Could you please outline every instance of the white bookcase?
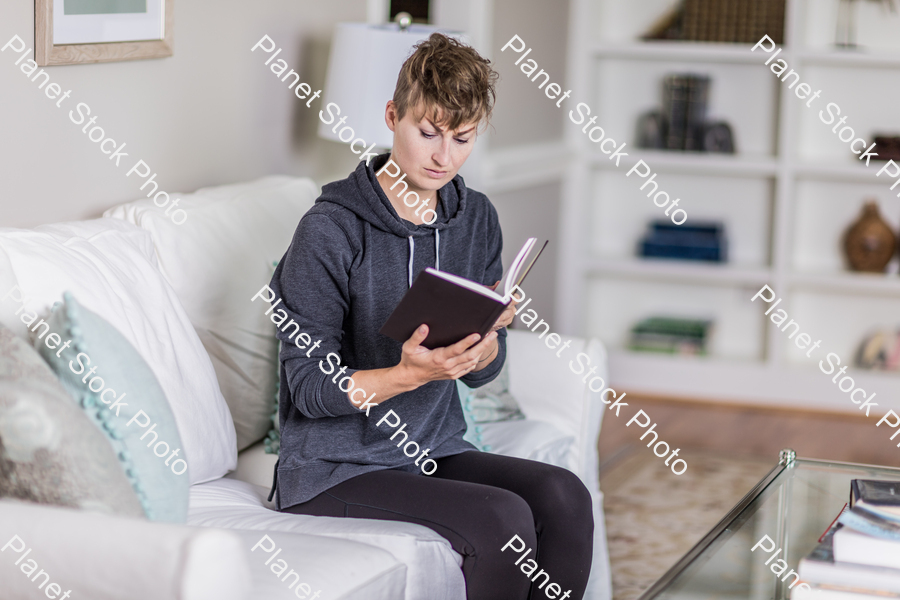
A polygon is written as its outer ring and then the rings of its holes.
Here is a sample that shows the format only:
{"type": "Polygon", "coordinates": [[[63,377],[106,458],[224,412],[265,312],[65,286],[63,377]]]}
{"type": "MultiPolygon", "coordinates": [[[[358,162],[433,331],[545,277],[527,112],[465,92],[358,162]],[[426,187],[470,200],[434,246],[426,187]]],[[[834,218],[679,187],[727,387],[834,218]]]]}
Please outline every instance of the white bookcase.
{"type": "Polygon", "coordinates": [[[851,273],[842,264],[841,233],[858,216],[865,198],[875,198],[894,231],[900,230],[900,202],[886,177],[875,178],[881,162],[865,168],[817,117],[828,102],[836,102],[860,136],[870,141],[874,132],[900,132],[900,15],[891,15],[876,4],[859,2],[858,39],[866,48],[844,51],[833,48],[838,0],[788,0],[783,58],[821,97],[810,109],[763,64],[769,56],[749,45],[683,42],[642,42],[639,38],[673,1],[570,0],[568,87],[574,89],[570,109],[580,100],[589,104],[609,136],[628,143],[629,156],[618,169],[568,118],[565,125],[569,155],[563,181],[556,321],[562,331],[600,337],[610,349],[610,372],[616,388],[644,394],[856,412],[856,406],[816,366],[828,351],[837,353],[861,387],[878,393],[879,409],[900,411],[900,376],[856,369],[851,365],[860,340],[875,327],[900,327],[900,280],[895,259],[889,276],[851,273]],[[712,77],[709,117],[731,123],[739,152],[735,155],[645,151],[635,146],[637,116],[661,105],[661,78],[671,72],[705,73],[712,77]],[[639,188],[642,181],[625,173],[641,157],[659,174],[656,181],[686,208],[690,220],[723,220],[729,239],[729,263],[721,265],[636,258],[636,247],[648,221],[664,215],[639,188]],[[676,357],[626,351],[629,328],[640,319],[655,314],[712,317],[716,324],[707,357],[676,357]],[[822,345],[809,359],[763,315],[766,307],[749,299],[765,283],[784,299],[780,306],[822,345]]]}

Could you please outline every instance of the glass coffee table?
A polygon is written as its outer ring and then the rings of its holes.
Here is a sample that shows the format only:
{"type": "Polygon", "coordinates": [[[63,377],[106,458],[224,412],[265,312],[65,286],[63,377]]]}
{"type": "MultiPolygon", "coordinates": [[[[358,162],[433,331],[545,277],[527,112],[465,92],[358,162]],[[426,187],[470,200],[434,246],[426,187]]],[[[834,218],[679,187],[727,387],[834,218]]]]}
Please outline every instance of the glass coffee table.
{"type": "Polygon", "coordinates": [[[900,480],[900,469],[886,467],[796,458],[793,450],[782,450],[778,465],[765,477],[695,546],[659,580],[641,596],[639,600],[662,599],[780,600],[789,597],[793,575],[783,583],[770,568],[783,558],[790,569],[798,570],[800,559],[808,554],[817,544],[817,540],[835,518],[849,498],[850,480],[859,478],[900,480]],[[751,553],[751,548],[766,535],[775,542],[775,551],[763,552],[771,546],[768,542],[751,553]]]}

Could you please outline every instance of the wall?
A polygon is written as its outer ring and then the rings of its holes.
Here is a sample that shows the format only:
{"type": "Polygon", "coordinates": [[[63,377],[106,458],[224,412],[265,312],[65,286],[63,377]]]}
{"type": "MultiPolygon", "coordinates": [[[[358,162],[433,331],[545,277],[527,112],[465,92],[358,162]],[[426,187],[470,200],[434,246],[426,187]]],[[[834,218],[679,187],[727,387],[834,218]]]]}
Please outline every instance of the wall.
{"type": "MultiPolygon", "coordinates": [[[[505,161],[521,179],[521,184],[504,184],[501,191],[494,193],[488,180],[487,190],[499,213],[504,235],[504,264],[508,266],[527,237],[549,238],[549,244],[524,285],[524,289],[533,301],[529,306],[558,330],[561,320],[556,313],[556,289],[559,284],[558,271],[559,249],[561,245],[559,218],[562,188],[560,175],[535,184],[530,179],[535,161],[542,163],[548,149],[561,144],[564,136],[565,111],[555,106],[556,101],[551,99],[514,64],[520,55],[513,54],[511,48],[501,53],[501,48],[516,34],[533,50],[528,56],[550,75],[550,81],[559,83],[565,90],[577,87],[566,79],[566,56],[568,33],[569,2],[538,0],[494,0],[491,31],[490,56],[494,67],[501,75],[497,88],[497,100],[489,138],[490,151],[497,154],[508,153],[521,156],[522,160],[505,161]]],[[[525,327],[516,318],[515,328],[525,327]]]]}
{"type": "Polygon", "coordinates": [[[492,60],[501,77],[497,90],[496,116],[493,121],[495,130],[490,147],[498,149],[517,145],[562,140],[564,111],[555,106],[556,100],[548,99],[538,87],[539,82],[532,82],[520,69],[524,61],[518,67],[514,63],[522,54],[513,54],[511,47],[501,54],[501,48],[516,34],[526,42],[526,48],[534,48],[526,59],[534,59],[543,70],[550,74],[550,82],[560,83],[564,90],[576,87],[570,82],[566,82],[566,49],[568,34],[568,1],[524,0],[496,0],[492,36],[492,60]]]}
{"type": "MultiPolygon", "coordinates": [[[[534,299],[527,307],[536,311],[540,317],[551,323],[551,328],[556,326],[554,297],[557,280],[556,266],[558,258],[559,197],[561,192],[559,183],[548,183],[527,189],[491,194],[490,199],[497,209],[503,234],[503,264],[507,269],[528,237],[537,237],[540,242],[548,238],[549,243],[522,286],[527,297],[534,299]]],[[[518,318],[514,322],[514,328],[520,329],[525,327],[518,318]]]]}
{"type": "MultiPolygon", "coordinates": [[[[319,101],[307,109],[263,63],[267,56],[249,49],[266,33],[284,49],[280,55],[317,90],[324,85],[331,35],[336,22],[367,20],[367,0],[321,3],[304,0],[271,0],[254,4],[252,10],[234,0],[175,2],[175,56],[163,59],[102,64],[47,67],[52,80],[73,94],[59,109],[14,64],[19,55],[0,53],[0,87],[4,93],[0,130],[6,143],[0,148],[0,227],[32,227],[40,224],[97,217],[110,206],[140,197],[141,179],[124,175],[139,158],[150,165],[162,190],[185,193],[204,186],[241,181],[276,172],[312,177],[320,184],[346,176],[357,163],[345,145],[316,137],[319,101]],[[110,137],[125,144],[128,155],[117,169],[68,117],[78,102],[85,102],[110,137]]],[[[506,265],[527,237],[534,235],[552,239],[547,252],[529,278],[528,292],[535,297],[532,307],[550,318],[554,308],[556,226],[560,186],[552,184],[493,195],[488,182],[483,182],[479,166],[486,151],[557,140],[562,136],[561,112],[513,65],[514,59],[498,50],[516,32],[535,48],[536,61],[561,79],[565,72],[567,2],[497,0],[492,3],[435,1],[438,25],[468,29],[502,74],[493,126],[464,170],[467,183],[492,195],[504,225],[506,265]]],[[[0,8],[0,47],[16,34],[33,46],[33,3],[16,1],[0,8]]]]}
{"type": "MultiPolygon", "coordinates": [[[[266,33],[284,48],[281,56],[316,89],[322,88],[332,29],[338,21],[366,21],[366,0],[325,3],[308,0],[268,0],[251,4],[234,0],[178,0],[175,4],[175,56],[162,59],[101,64],[47,67],[50,78],[72,93],[59,109],[13,63],[19,58],[9,50],[0,54],[0,88],[3,92],[0,158],[0,226],[31,227],[39,224],[96,217],[112,205],[141,196],[139,179],[124,175],[139,158],[156,171],[161,190],[190,191],[203,186],[246,180],[270,173],[316,176],[317,182],[333,173],[344,177],[357,162],[344,145],[316,138],[317,102],[307,109],[264,65],[265,57],[249,50],[266,33]],[[127,156],[117,169],[67,116],[78,102],[86,102],[108,135],[126,147],[127,156]]],[[[5,2],[0,10],[0,47],[16,34],[33,46],[33,2],[5,2]]]]}

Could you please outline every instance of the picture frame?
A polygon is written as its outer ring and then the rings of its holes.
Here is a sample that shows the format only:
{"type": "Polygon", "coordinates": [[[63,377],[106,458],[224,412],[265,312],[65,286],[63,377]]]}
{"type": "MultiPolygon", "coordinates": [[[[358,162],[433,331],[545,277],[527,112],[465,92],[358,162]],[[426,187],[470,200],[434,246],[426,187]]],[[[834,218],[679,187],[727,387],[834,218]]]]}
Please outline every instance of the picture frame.
{"type": "Polygon", "coordinates": [[[174,0],[35,0],[35,60],[39,66],[83,64],[169,57],[173,55],[174,23],[174,0]]]}

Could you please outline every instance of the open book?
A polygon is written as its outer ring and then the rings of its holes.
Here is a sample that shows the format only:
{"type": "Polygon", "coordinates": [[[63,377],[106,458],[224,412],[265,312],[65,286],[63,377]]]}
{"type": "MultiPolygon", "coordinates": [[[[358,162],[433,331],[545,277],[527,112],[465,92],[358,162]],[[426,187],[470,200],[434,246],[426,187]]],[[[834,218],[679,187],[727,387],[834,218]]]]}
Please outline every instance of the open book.
{"type": "Polygon", "coordinates": [[[428,267],[418,275],[410,288],[380,330],[380,333],[404,343],[422,323],[429,325],[429,332],[422,345],[431,349],[448,346],[475,332],[483,337],[490,331],[499,316],[512,300],[515,288],[522,283],[548,242],[536,250],[537,238],[529,238],[519,252],[495,291],[483,285],[465,278],[428,267]]]}

